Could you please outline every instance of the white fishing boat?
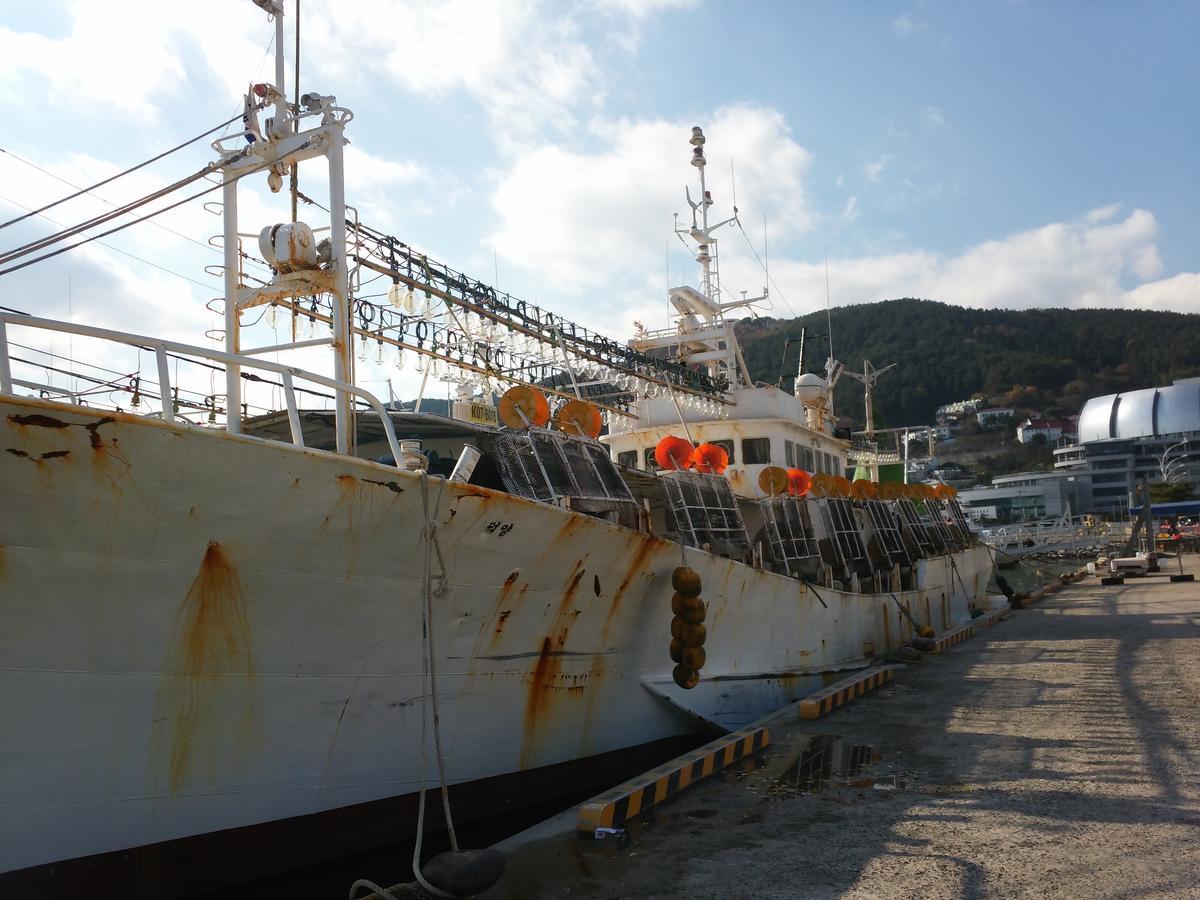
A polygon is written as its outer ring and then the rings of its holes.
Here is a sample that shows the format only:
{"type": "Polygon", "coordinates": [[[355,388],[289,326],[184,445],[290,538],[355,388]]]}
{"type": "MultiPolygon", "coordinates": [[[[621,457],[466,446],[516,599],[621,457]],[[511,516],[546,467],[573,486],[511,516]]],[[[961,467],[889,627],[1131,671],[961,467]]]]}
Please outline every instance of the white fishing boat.
{"type": "Polygon", "coordinates": [[[327,95],[285,100],[281,4],[261,0],[276,15],[277,79],[248,93],[244,131],[215,142],[224,216],[225,349],[5,312],[0,318],[0,700],[8,725],[0,734],[0,895],[50,897],[76,890],[168,897],[411,835],[417,797],[436,781],[435,730],[459,821],[526,803],[571,773],[597,772],[610,756],[694,731],[736,728],[913,639],[915,627],[953,628],[985,599],[991,561],[952,500],[859,485],[845,496],[847,441],[835,435],[827,378],[798,373],[794,393],[752,383],[727,314],[757,301],[726,299],[719,282],[701,129],[691,137],[702,189],[687,236],[695,243],[701,281],[670,291],[679,318],[669,330],[614,342],[442,266],[402,242],[346,218],[341,155],[350,112],[327,95]],[[328,235],[301,222],[253,223],[272,277],[256,286],[245,275],[237,207],[239,181],[264,174],[276,188],[290,165],[325,159],[330,181],[328,235]],[[143,351],[155,375],[126,379],[109,407],[44,377],[13,346],[47,332],[143,351]],[[398,408],[354,384],[355,348],[366,345],[462,378],[452,417],[398,408]],[[706,634],[690,629],[684,664],[673,641],[672,580],[680,566],[699,576],[706,634]],[[242,347],[245,313],[258,306],[291,318],[294,339],[281,347],[242,347]],[[304,371],[263,354],[328,346],[332,373],[304,371]],[[223,370],[224,390],[193,401],[179,369],[223,370]],[[354,286],[364,270],[390,278],[389,303],[371,303],[354,286]],[[278,408],[242,414],[253,391],[279,397],[278,408]],[[331,411],[306,405],[314,391],[334,398],[331,411]],[[296,340],[295,328],[315,323],[324,335],[296,340]]]}

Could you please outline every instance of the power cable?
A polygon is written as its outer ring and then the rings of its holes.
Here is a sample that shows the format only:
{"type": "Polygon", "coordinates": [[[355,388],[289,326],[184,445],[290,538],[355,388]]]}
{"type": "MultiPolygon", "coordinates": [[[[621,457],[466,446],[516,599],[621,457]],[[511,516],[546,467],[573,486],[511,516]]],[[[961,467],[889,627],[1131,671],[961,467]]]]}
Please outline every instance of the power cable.
{"type": "MultiPolygon", "coordinates": [[[[19,264],[0,270],[0,275],[8,274],[33,264],[56,256],[161,214],[223,187],[227,184],[242,177],[267,168],[274,163],[263,162],[232,178],[221,182],[167,206],[91,237],[19,264]]],[[[9,256],[0,258],[0,262],[6,262],[15,257],[9,256]]],[[[104,218],[104,222],[110,220],[119,214],[115,213],[104,218]]],[[[149,198],[144,201],[139,201],[134,207],[149,202],[149,198]]],[[[198,173],[189,182],[201,177],[198,173]]]]}
{"type": "MultiPolygon", "coordinates": [[[[116,204],[96,194],[90,189],[84,189],[27,159],[9,151],[4,151],[0,147],[0,152],[4,152],[16,160],[66,185],[77,189],[112,207],[117,208],[116,204]]],[[[200,241],[190,236],[157,222],[150,222],[156,227],[208,250],[219,253],[220,249],[207,242],[200,241]]],[[[241,256],[246,259],[267,268],[265,262],[242,251],[241,256]]],[[[61,227],[65,227],[58,222],[35,211],[30,210],[29,215],[37,215],[61,227]]],[[[9,200],[14,205],[28,210],[29,208],[9,200]]]]}
{"type": "Polygon", "coordinates": [[[793,317],[798,317],[796,313],[775,281],[758,253],[740,221],[741,220],[735,219],[739,228],[754,256],[763,269],[769,283],[775,290],[783,303],[793,317]]]}
{"type": "MultiPolygon", "coordinates": [[[[155,162],[203,138],[241,118],[241,112],[231,118],[208,130],[147,160],[92,185],[88,188],[79,190],[73,194],[31,211],[26,214],[0,224],[0,230],[23,220],[31,215],[38,214],[109,183],[125,175],[129,174],[155,162]]],[[[12,152],[0,147],[0,152],[18,158],[12,152]]]]}
{"type": "MultiPolygon", "coordinates": [[[[209,290],[214,286],[207,284],[190,277],[166,268],[159,264],[135,255],[106,242],[96,240],[98,244],[108,249],[187,281],[209,290]]],[[[28,208],[1,194],[0,199],[23,210],[28,208]]],[[[62,226],[59,222],[43,214],[38,214],[40,218],[45,219],[53,224],[62,226]]],[[[20,312],[16,310],[8,310],[12,312],[20,312]]],[[[0,309],[8,309],[5,307],[0,307],[0,309]]],[[[30,313],[20,313],[26,315],[30,313]]]]}

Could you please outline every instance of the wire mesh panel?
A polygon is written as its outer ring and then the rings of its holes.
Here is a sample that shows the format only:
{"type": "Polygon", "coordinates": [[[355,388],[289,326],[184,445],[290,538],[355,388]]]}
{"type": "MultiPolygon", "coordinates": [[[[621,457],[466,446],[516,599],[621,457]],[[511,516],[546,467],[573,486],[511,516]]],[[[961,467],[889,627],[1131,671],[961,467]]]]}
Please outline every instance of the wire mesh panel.
{"type": "Polygon", "coordinates": [[[904,531],[912,540],[922,555],[931,555],[934,551],[934,545],[912,499],[902,498],[893,501],[893,508],[900,519],[904,531]]]}
{"type": "Polygon", "coordinates": [[[881,547],[887,556],[890,564],[909,564],[910,560],[898,527],[897,519],[884,501],[876,500],[863,500],[863,504],[871,522],[874,533],[881,547]]]}
{"type": "Polygon", "coordinates": [[[667,505],[682,543],[700,549],[707,543],[713,553],[740,559],[749,551],[750,543],[737,501],[728,482],[723,476],[676,470],[659,473],[666,497],[667,505]]]}
{"type": "Polygon", "coordinates": [[[858,524],[854,516],[851,500],[845,498],[825,497],[817,501],[823,512],[827,529],[832,539],[832,543],[843,563],[859,568],[853,564],[867,564],[867,555],[858,524]]]}
{"type": "Polygon", "coordinates": [[[957,526],[947,523],[948,513],[942,500],[932,498],[928,498],[923,501],[930,521],[931,529],[938,537],[948,551],[960,548],[966,544],[965,536],[959,534],[957,526]]]}
{"type": "Polygon", "coordinates": [[[758,501],[772,559],[792,575],[799,575],[804,570],[819,562],[820,552],[814,535],[810,512],[806,500],[785,496],[765,498],[758,501]]]}
{"type": "Polygon", "coordinates": [[[952,520],[962,534],[964,545],[970,542],[972,535],[967,519],[963,510],[957,499],[951,499],[946,502],[946,507],[952,520]]]}
{"type": "Polygon", "coordinates": [[[527,430],[507,430],[493,437],[492,452],[506,489],[509,493],[529,499],[552,503],[564,498],[580,500],[633,503],[632,495],[603,446],[562,432],[531,428],[527,430]]]}

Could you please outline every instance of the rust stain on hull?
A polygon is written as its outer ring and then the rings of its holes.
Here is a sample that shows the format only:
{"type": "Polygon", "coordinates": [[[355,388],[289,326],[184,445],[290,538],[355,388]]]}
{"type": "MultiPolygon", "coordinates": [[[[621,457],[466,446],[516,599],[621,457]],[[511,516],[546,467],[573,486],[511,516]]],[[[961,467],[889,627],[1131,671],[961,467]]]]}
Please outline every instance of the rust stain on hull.
{"type": "Polygon", "coordinates": [[[19,426],[28,426],[61,429],[69,427],[69,423],[53,417],[40,414],[29,414],[25,415],[15,414],[10,414],[8,417],[9,421],[19,426]]]}
{"type": "Polygon", "coordinates": [[[172,793],[177,793],[201,766],[211,770],[218,755],[234,749],[230,744],[244,744],[254,727],[254,685],[252,644],[244,594],[236,571],[219,542],[210,542],[185,598],[177,611],[171,645],[166,657],[155,720],[155,732],[165,729],[166,748],[160,738],[151,745],[167,756],[168,783],[172,793]],[[239,705],[242,721],[236,721],[239,705]]]}

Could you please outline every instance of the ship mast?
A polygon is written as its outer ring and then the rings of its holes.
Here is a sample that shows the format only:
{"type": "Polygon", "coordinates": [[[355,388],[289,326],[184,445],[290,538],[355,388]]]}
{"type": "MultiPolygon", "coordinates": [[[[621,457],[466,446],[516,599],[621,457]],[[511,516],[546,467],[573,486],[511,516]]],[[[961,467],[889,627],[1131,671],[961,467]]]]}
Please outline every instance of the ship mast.
{"type": "MultiPolygon", "coordinates": [[[[336,98],[307,92],[293,109],[286,100],[283,16],[283,0],[252,0],[275,20],[275,84],[253,84],[246,96],[242,132],[213,141],[225,182],[223,188],[223,231],[226,352],[248,354],[329,344],[334,352],[334,379],[344,383],[352,382],[345,202],[343,167],[344,127],[353,117],[351,111],[337,105],[336,98]],[[302,222],[283,222],[262,229],[258,246],[273,271],[271,281],[252,290],[242,284],[237,197],[241,177],[266,168],[268,188],[278,194],[289,168],[305,160],[323,156],[327,159],[329,187],[329,240],[316,243],[312,228],[302,222]],[[240,345],[241,312],[268,303],[292,304],[299,298],[313,298],[323,295],[330,295],[332,334],[326,338],[245,350],[240,345]],[[271,106],[275,114],[260,126],[258,113],[271,106]]],[[[226,366],[226,429],[235,433],[241,432],[242,387],[240,365],[226,366]]],[[[349,453],[353,430],[351,402],[347,391],[336,392],[336,451],[349,453]]]]}
{"type": "Polygon", "coordinates": [[[675,329],[651,333],[635,338],[629,345],[639,350],[670,349],[684,364],[705,366],[713,378],[726,384],[728,389],[754,386],[731,324],[725,320],[725,312],[750,306],[767,298],[765,286],[761,295],[723,302],[716,233],[720,228],[739,221],[736,206],[731,217],[710,224],[709,211],[714,202],[706,182],[705,136],[700,126],[691,129],[691,164],[698,169],[700,197],[694,201],[689,188],[685,188],[685,196],[692,213],[691,226],[681,227],[677,223],[675,232],[686,245],[689,238],[695,246],[695,260],[699,267],[699,287],[681,286],[669,289],[669,298],[679,317],[675,329]]]}

